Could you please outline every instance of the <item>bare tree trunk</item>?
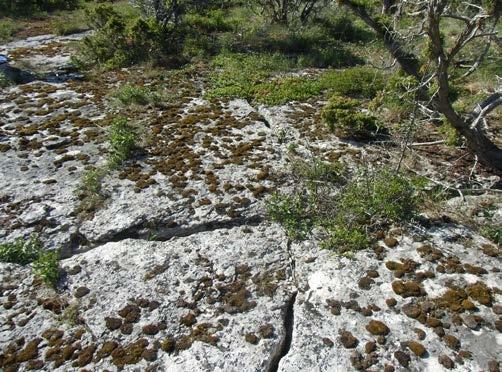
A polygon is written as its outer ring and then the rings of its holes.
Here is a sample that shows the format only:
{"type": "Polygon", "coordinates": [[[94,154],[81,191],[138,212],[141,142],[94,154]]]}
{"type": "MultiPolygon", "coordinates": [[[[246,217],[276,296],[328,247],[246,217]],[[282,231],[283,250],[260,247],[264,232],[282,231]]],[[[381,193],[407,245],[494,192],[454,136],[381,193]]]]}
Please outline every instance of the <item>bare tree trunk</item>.
{"type": "MultiPolygon", "coordinates": [[[[502,150],[489,139],[483,128],[482,124],[486,115],[502,103],[502,94],[496,93],[483,102],[466,118],[459,115],[452,106],[449,98],[450,94],[448,69],[452,58],[465,44],[465,39],[459,41],[458,48],[452,48],[448,55],[444,52],[440,31],[440,18],[448,0],[430,0],[428,11],[428,32],[434,58],[437,65],[436,74],[438,85],[438,97],[431,102],[433,109],[442,113],[456,130],[465,137],[469,149],[478,156],[479,160],[485,165],[498,171],[502,171],[502,150]]],[[[421,80],[420,65],[418,58],[413,54],[406,51],[404,46],[394,30],[386,27],[370,16],[365,8],[354,3],[350,0],[341,2],[350,9],[372,29],[383,42],[388,51],[397,61],[405,73],[421,80]]],[[[468,29],[463,36],[468,37],[473,31],[468,29]]],[[[425,92],[418,92],[419,97],[424,96],[425,92]]],[[[480,27],[476,23],[469,27],[480,27]]]]}

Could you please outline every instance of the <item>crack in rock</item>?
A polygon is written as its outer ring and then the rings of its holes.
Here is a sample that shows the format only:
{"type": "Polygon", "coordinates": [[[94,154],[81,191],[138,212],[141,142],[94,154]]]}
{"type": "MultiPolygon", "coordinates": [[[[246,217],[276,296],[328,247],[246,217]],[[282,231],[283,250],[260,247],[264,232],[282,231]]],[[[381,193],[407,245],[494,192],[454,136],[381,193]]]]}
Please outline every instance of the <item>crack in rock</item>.
{"type": "Polygon", "coordinates": [[[229,229],[241,226],[256,226],[265,220],[262,215],[254,215],[253,216],[236,218],[228,220],[216,221],[212,221],[187,227],[166,227],[159,223],[153,226],[150,221],[145,221],[111,235],[104,239],[90,242],[81,234],[75,234],[73,244],[74,250],[74,254],[81,253],[97,246],[111,242],[117,242],[128,239],[141,240],[145,240],[166,241],[175,237],[185,237],[204,232],[209,232],[224,229],[229,229]]]}
{"type": "Polygon", "coordinates": [[[279,367],[280,361],[289,353],[291,346],[293,337],[294,321],[294,308],[296,300],[297,293],[295,290],[291,295],[285,308],[284,315],[284,328],[285,334],[283,339],[279,346],[277,352],[273,356],[269,367],[266,372],[277,372],[279,367]]]}

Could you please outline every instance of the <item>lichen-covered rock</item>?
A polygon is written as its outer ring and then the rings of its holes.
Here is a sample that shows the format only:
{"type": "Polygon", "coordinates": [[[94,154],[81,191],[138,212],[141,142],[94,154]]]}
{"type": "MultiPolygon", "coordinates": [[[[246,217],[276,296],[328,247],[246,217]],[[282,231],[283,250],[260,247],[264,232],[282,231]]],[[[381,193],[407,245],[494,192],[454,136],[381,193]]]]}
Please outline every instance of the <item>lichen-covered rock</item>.
{"type": "Polygon", "coordinates": [[[230,370],[257,371],[267,370],[274,363],[287,335],[284,326],[285,313],[293,290],[286,239],[278,226],[259,225],[252,227],[253,232],[243,232],[241,227],[197,234],[164,242],[152,242],[129,240],[108,244],[61,262],[64,268],[81,267],[80,272],[68,277],[68,289],[61,288],[58,293],[39,285],[34,285],[30,268],[9,264],[1,264],[0,277],[3,286],[2,299],[17,298],[13,308],[2,311],[3,326],[0,332],[0,350],[5,353],[10,344],[22,337],[26,340],[25,346],[13,350],[11,359],[1,359],[2,368],[10,368],[14,363],[27,369],[27,361],[34,365],[44,361],[43,369],[48,370],[58,367],[65,371],[84,367],[91,370],[144,369],[149,366],[178,371],[226,371],[230,370]],[[64,309],[60,317],[37,304],[36,298],[43,298],[49,295],[68,300],[73,312],[64,309]],[[258,289],[262,282],[253,283],[252,277],[269,272],[268,282],[276,287],[273,294],[267,295],[258,289]],[[31,308],[31,319],[22,327],[18,325],[22,314],[18,309],[31,308]],[[165,270],[146,280],[144,276],[160,264],[168,263],[165,270]],[[84,288],[90,290],[85,296],[75,299],[70,288],[84,288]],[[75,310],[83,320],[84,324],[76,324],[75,310]],[[236,311],[229,311],[226,305],[229,300],[236,311]],[[240,304],[254,302],[251,308],[240,304]],[[120,332],[127,324],[131,330],[120,332]]]}

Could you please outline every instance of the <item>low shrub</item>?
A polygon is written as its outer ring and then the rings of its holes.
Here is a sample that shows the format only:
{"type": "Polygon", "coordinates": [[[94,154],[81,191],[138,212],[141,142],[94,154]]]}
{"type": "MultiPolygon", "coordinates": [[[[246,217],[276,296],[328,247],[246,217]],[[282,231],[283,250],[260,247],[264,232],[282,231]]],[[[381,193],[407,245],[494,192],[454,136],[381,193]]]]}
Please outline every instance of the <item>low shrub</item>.
{"type": "Polygon", "coordinates": [[[321,115],[323,120],[331,131],[341,138],[352,138],[358,140],[368,140],[374,138],[376,134],[381,130],[377,123],[377,119],[373,116],[360,111],[361,102],[351,98],[337,96],[333,96],[323,110],[321,115]]]}
{"type": "Polygon", "coordinates": [[[110,126],[108,139],[109,141],[109,162],[111,167],[119,166],[131,157],[136,146],[136,134],[132,127],[129,124],[127,119],[122,117],[114,120],[110,126]]]}
{"type": "Polygon", "coordinates": [[[321,247],[331,249],[339,253],[345,253],[369,247],[372,242],[372,233],[391,224],[402,224],[413,218],[417,209],[419,194],[414,183],[405,177],[386,169],[369,173],[360,173],[347,180],[345,168],[335,165],[315,161],[301,165],[300,169],[304,169],[302,173],[294,173],[302,179],[299,187],[300,191],[284,194],[277,194],[268,200],[268,209],[271,219],[282,224],[288,236],[293,239],[305,239],[313,227],[320,229],[318,236],[321,236],[321,247]]]}
{"type": "Polygon", "coordinates": [[[51,12],[57,10],[69,10],[77,8],[82,4],[82,0],[14,0],[0,0],[0,13],[9,16],[32,16],[42,12],[51,12]]]}

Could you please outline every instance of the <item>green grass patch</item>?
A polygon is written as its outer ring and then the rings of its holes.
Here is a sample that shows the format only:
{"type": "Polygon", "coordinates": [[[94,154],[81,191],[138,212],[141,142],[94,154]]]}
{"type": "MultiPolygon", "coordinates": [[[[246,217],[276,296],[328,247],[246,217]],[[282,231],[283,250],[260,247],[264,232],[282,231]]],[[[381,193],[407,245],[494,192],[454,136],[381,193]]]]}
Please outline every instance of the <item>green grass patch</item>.
{"type": "Polygon", "coordinates": [[[292,76],[280,76],[284,73],[301,69],[296,60],[279,53],[248,54],[238,53],[225,53],[213,58],[213,65],[215,71],[211,76],[211,86],[206,94],[206,98],[243,98],[250,101],[270,105],[277,105],[292,101],[303,101],[327,93],[334,93],[368,98],[372,98],[379,90],[383,89],[384,77],[380,72],[367,68],[352,68],[344,70],[328,70],[318,75],[292,76]]]}

